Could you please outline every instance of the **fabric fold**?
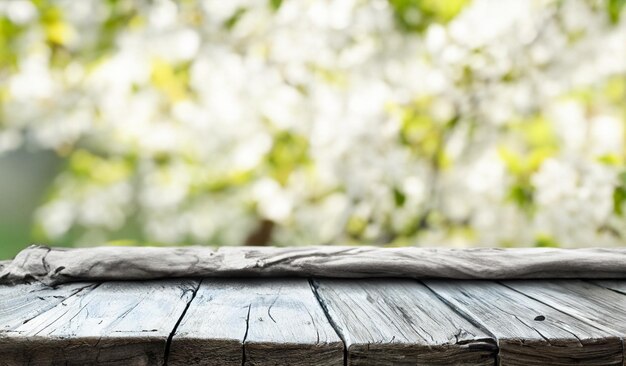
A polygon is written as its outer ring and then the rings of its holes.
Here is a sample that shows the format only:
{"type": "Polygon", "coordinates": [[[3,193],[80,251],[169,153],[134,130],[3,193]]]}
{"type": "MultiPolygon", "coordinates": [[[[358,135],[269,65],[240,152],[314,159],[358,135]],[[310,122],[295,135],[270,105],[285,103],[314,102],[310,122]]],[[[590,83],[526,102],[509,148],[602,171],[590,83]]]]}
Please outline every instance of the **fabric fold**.
{"type": "Polygon", "coordinates": [[[10,262],[0,267],[0,285],[27,282],[40,282],[50,285],[79,281],[137,280],[190,277],[281,277],[285,276],[350,278],[385,277],[501,280],[506,279],[571,278],[626,278],[626,248],[603,249],[599,248],[575,249],[540,248],[498,249],[492,248],[474,248],[470,249],[409,247],[389,248],[358,246],[270,247],[130,247],[52,248],[34,245],[23,250],[10,262]]]}

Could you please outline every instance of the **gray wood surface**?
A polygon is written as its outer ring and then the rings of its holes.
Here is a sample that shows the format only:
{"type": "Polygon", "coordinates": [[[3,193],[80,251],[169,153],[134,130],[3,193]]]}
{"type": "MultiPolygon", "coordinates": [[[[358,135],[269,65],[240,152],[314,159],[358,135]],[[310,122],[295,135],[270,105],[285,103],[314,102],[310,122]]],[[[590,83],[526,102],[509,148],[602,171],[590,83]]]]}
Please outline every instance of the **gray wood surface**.
{"type": "Polygon", "coordinates": [[[80,281],[137,280],[183,277],[209,277],[274,276],[357,278],[390,277],[465,279],[581,278],[626,278],[626,248],[601,249],[597,248],[583,249],[532,248],[510,249],[497,249],[483,248],[469,249],[404,247],[398,248],[325,246],[321,247],[223,247],[216,249],[205,247],[109,247],[68,249],[33,246],[21,251],[12,262],[0,271],[0,283],[11,284],[35,279],[49,284],[80,281]]]}
{"type": "Polygon", "coordinates": [[[582,280],[547,280],[541,281],[507,281],[503,284],[571,316],[586,322],[598,328],[615,334],[623,338],[626,336],[626,295],[599,286],[582,280]]]}
{"type": "Polygon", "coordinates": [[[3,333],[0,337],[0,365],[159,365],[163,363],[169,335],[191,299],[194,291],[197,287],[197,281],[183,280],[171,280],[154,282],[126,282],[122,283],[110,282],[101,284],[90,291],[81,291],[69,297],[50,309],[36,316],[29,321],[3,333]]]}
{"type": "Polygon", "coordinates": [[[593,280],[591,282],[600,286],[614,291],[619,293],[626,294],[626,281],[622,280],[593,280]]]}
{"type": "MultiPolygon", "coordinates": [[[[573,317],[511,289],[497,283],[489,281],[445,281],[429,280],[424,283],[434,291],[451,306],[498,339],[500,365],[570,365],[574,364],[595,365],[623,365],[622,339],[605,330],[601,330],[573,317]]],[[[537,285],[541,286],[540,280],[537,285]]]]}
{"type": "Polygon", "coordinates": [[[54,288],[41,284],[6,286],[0,286],[0,337],[3,332],[9,331],[22,324],[28,322],[35,317],[55,306],[76,293],[92,289],[95,285],[91,284],[75,283],[57,286],[59,287],[54,288]]]}
{"type": "Polygon", "coordinates": [[[357,280],[343,279],[322,279],[314,282],[317,295],[345,342],[348,352],[348,365],[494,365],[497,351],[495,340],[460,316],[440,300],[425,286],[413,280],[395,279],[361,279],[357,280]]]}
{"type": "Polygon", "coordinates": [[[333,329],[316,299],[306,279],[204,279],[195,298],[181,322],[172,340],[169,359],[171,365],[343,365],[343,346],[339,337],[333,329]]]}
{"type": "Polygon", "coordinates": [[[550,280],[478,281],[387,279],[317,279],[311,282],[301,278],[233,278],[223,279],[104,282],[100,284],[74,283],[52,288],[39,283],[0,287],[0,365],[297,365],[345,365],[358,366],[369,365],[494,365],[497,359],[500,365],[624,365],[623,339],[626,332],[626,280],[550,280]]]}

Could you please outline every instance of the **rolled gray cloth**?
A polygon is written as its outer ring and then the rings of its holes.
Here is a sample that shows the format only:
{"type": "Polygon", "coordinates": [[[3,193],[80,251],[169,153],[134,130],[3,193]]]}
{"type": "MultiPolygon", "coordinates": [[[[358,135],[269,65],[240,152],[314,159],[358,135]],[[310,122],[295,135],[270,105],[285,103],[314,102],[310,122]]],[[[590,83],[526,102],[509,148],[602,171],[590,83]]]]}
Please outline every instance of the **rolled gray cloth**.
{"type": "Polygon", "coordinates": [[[136,280],[189,277],[246,277],[275,276],[355,278],[380,277],[472,279],[588,278],[626,278],[626,248],[603,249],[599,248],[577,249],[533,248],[507,249],[478,248],[468,249],[411,247],[389,248],[354,246],[281,247],[102,247],[70,249],[41,246],[30,246],[19,253],[12,262],[0,264],[0,284],[10,284],[23,282],[40,282],[51,285],[76,281],[136,280]]]}

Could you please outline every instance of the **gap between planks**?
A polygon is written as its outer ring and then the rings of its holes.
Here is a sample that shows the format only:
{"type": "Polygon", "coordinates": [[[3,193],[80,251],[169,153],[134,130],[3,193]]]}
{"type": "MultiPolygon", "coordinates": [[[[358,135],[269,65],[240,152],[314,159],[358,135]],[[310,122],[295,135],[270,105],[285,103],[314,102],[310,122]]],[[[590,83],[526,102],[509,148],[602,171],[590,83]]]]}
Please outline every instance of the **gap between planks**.
{"type": "Polygon", "coordinates": [[[168,359],[171,365],[226,365],[230,366],[268,364],[313,365],[343,365],[343,342],[329,323],[327,315],[323,312],[307,279],[299,278],[247,278],[232,278],[228,279],[205,279],[184,318],[175,330],[168,359]]]}
{"type": "Polygon", "coordinates": [[[319,295],[317,289],[315,279],[309,277],[308,282],[310,287],[320,307],[324,313],[329,323],[343,344],[343,365],[346,366],[348,365],[348,347],[344,335],[339,331],[338,326],[330,315],[326,306],[326,305],[319,295]]]}
{"type": "MultiPolygon", "coordinates": [[[[535,301],[554,310],[563,314],[567,318],[571,317],[595,328],[605,331],[609,329],[587,318],[573,315],[571,311],[567,311],[549,302],[513,287],[505,281],[478,281],[485,283],[489,282],[489,286],[504,288],[517,293],[525,298],[535,301]]],[[[328,307],[323,298],[319,295],[318,288],[317,279],[309,279],[308,281],[310,288],[327,320],[343,344],[343,364],[347,365],[349,361],[350,357],[349,345],[343,333],[338,326],[335,318],[329,311],[328,307]]],[[[421,281],[414,281],[428,289],[428,291],[438,298],[442,305],[449,309],[471,323],[476,325],[496,341],[503,337],[495,335],[489,327],[485,327],[478,317],[473,317],[453,306],[443,297],[441,297],[438,293],[421,281]]],[[[246,328],[242,343],[242,364],[246,364],[246,342],[250,324],[250,304],[246,316],[246,328]]],[[[605,288],[613,291],[620,296],[626,295],[623,291],[626,291],[626,286],[616,289],[609,286],[603,287],[599,285],[595,285],[598,289],[605,288]]],[[[192,298],[187,307],[172,331],[172,336],[176,331],[188,308],[194,299],[192,298]]],[[[623,343],[624,331],[619,336],[622,347],[622,364],[624,350],[623,343]]],[[[533,281],[535,284],[539,283],[548,284],[550,280],[533,281]]],[[[499,355],[501,350],[498,346],[495,353],[499,355]]],[[[562,283],[575,282],[562,280],[562,283]]],[[[357,280],[353,283],[361,282],[357,280]]]]}
{"type": "MultiPolygon", "coordinates": [[[[344,335],[340,330],[333,316],[331,315],[325,302],[318,292],[318,287],[316,279],[308,279],[310,289],[328,322],[341,340],[343,347],[343,365],[348,365],[350,357],[349,352],[349,348],[344,335]]],[[[475,324],[495,340],[500,339],[491,332],[489,328],[480,323],[476,317],[472,317],[453,306],[436,292],[421,281],[413,281],[428,289],[444,306],[471,323],[475,324]]],[[[518,293],[522,296],[541,303],[569,317],[573,316],[571,314],[553,306],[553,304],[546,303],[526,293],[517,290],[503,283],[496,281],[489,281],[492,286],[507,288],[518,293]]],[[[189,301],[186,308],[179,318],[171,332],[166,349],[165,359],[167,364],[172,338],[176,333],[181,322],[187,313],[187,311],[194,300],[200,284],[198,284],[191,299],[189,301]]],[[[252,305],[248,305],[245,322],[246,326],[242,342],[242,365],[245,365],[247,360],[246,353],[246,345],[250,324],[250,310],[252,305]]],[[[496,347],[496,354],[499,354],[500,347],[496,347]]],[[[617,290],[612,290],[621,295],[625,295],[617,290]]],[[[578,319],[585,323],[590,322],[584,319],[578,319]]],[[[623,337],[620,338],[623,345],[623,337]]],[[[499,361],[493,361],[498,365],[499,361]]],[[[246,281],[244,278],[240,281],[246,281]]],[[[593,323],[589,325],[595,326],[593,323]]]]}
{"type": "MultiPolygon", "coordinates": [[[[624,365],[624,337],[626,333],[626,315],[623,310],[626,306],[626,297],[622,294],[612,293],[604,288],[579,280],[547,280],[537,281],[524,280],[516,281],[467,281],[463,287],[459,285],[461,281],[450,283],[433,280],[424,282],[445,302],[466,318],[498,338],[499,363],[510,365],[521,365],[568,364],[566,360],[582,362],[589,365],[624,365]],[[490,304],[481,304],[481,298],[491,298],[490,304]],[[530,347],[520,347],[518,342],[524,340],[530,347]],[[517,327],[517,333],[507,331],[509,327],[517,327]],[[478,288],[482,290],[480,296],[475,297],[478,288]],[[541,337],[532,336],[532,330],[541,337]],[[504,301],[504,309],[501,305],[499,299],[504,301]],[[498,323],[498,317],[505,322],[498,323]],[[533,347],[542,347],[535,349],[533,354],[533,347]]],[[[625,281],[614,281],[614,283],[626,288],[625,281]]]]}
{"type": "MultiPolygon", "coordinates": [[[[544,288],[540,284],[539,289],[548,288],[548,284],[553,283],[566,285],[576,282],[567,280],[555,281],[544,280],[540,281],[505,281],[501,282],[489,281],[481,281],[492,286],[505,288],[515,292],[524,297],[542,304],[556,311],[602,330],[610,329],[612,324],[602,324],[597,322],[601,320],[589,318],[592,314],[585,316],[578,314],[571,314],[575,309],[569,310],[538,295],[529,294],[527,290],[520,290],[520,286],[525,283],[533,284],[544,283],[544,288]]],[[[327,320],[343,344],[343,364],[347,366],[349,358],[349,352],[346,340],[326,305],[318,292],[315,279],[308,279],[309,288],[327,320]]],[[[618,301],[626,301],[626,281],[577,281],[589,284],[591,290],[598,293],[602,290],[610,291],[618,301]]],[[[164,364],[167,364],[170,354],[170,349],[173,337],[176,333],[189,308],[195,300],[202,281],[196,281],[195,288],[183,291],[183,296],[190,290],[192,295],[169,333],[164,352],[164,364]]],[[[477,317],[472,317],[451,305],[427,284],[431,281],[413,281],[424,286],[447,307],[468,321],[477,325],[492,337],[498,339],[491,331],[489,327],[485,327],[477,317]]],[[[105,283],[77,285],[78,290],[71,292],[61,299],[56,298],[56,304],[71,299],[80,293],[83,297],[105,283]]],[[[246,363],[246,341],[250,325],[250,312],[251,305],[247,307],[246,330],[242,343],[243,363],[246,363]]],[[[622,330],[618,329],[622,347],[622,364],[623,362],[623,339],[626,334],[626,324],[622,330]]],[[[591,300],[582,297],[583,304],[591,300]]],[[[249,280],[243,278],[238,280],[243,283],[249,280]]],[[[354,280],[355,284],[366,280],[362,280],[354,280]]],[[[468,281],[468,285],[478,281],[468,281]]],[[[44,312],[50,309],[42,309],[40,313],[44,312]]],[[[458,283],[462,283],[465,281],[452,281],[458,283]]],[[[626,315],[624,315],[624,325],[626,322],[626,315]]],[[[501,351],[499,346],[495,352],[501,351]]],[[[323,282],[328,279],[318,279],[323,282]]],[[[38,315],[31,315],[32,319],[38,315]]],[[[388,281],[397,281],[392,278],[388,281]]]]}
{"type": "Polygon", "coordinates": [[[164,281],[130,282],[125,283],[107,282],[87,284],[86,291],[77,291],[68,296],[56,296],[68,291],[69,284],[58,289],[44,288],[48,295],[49,302],[37,303],[38,307],[28,306],[37,299],[46,300],[37,293],[39,284],[27,285],[9,290],[30,293],[30,300],[24,295],[22,300],[9,297],[4,301],[22,312],[15,314],[14,326],[5,327],[0,337],[0,365],[39,365],[68,363],[73,364],[143,364],[160,365],[165,364],[167,337],[174,331],[176,321],[181,319],[183,311],[190,302],[194,291],[198,286],[198,281],[184,280],[164,281]],[[73,349],[69,354],[64,349],[73,349]]]}

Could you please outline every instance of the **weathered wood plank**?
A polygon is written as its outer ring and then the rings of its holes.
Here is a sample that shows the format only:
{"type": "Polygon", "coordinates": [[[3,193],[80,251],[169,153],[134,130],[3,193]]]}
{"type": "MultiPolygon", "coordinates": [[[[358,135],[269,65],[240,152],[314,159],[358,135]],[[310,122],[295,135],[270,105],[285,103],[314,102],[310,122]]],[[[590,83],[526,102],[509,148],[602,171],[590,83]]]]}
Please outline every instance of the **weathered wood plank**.
{"type": "Polygon", "coordinates": [[[172,340],[169,359],[169,365],[333,365],[343,365],[343,344],[327,320],[306,279],[204,279],[195,298],[181,322],[172,340]]]}
{"type": "Polygon", "coordinates": [[[33,284],[23,284],[12,286],[0,286],[0,335],[5,332],[15,328],[19,325],[27,322],[38,315],[50,309],[76,293],[92,289],[96,285],[81,283],[66,284],[53,288],[42,284],[37,283],[33,284]]]}
{"type": "Polygon", "coordinates": [[[594,280],[590,282],[592,282],[600,286],[620,293],[625,294],[626,294],[626,281],[624,280],[594,280]]]}
{"type": "Polygon", "coordinates": [[[361,280],[321,279],[314,282],[317,295],[345,342],[348,353],[348,365],[360,366],[373,365],[494,365],[497,351],[495,340],[460,316],[440,300],[429,289],[413,280],[391,279],[371,279],[361,280]]]}
{"type": "Polygon", "coordinates": [[[102,284],[91,291],[80,292],[68,298],[49,310],[35,317],[30,321],[4,333],[0,339],[0,365],[54,365],[58,364],[81,365],[159,365],[163,363],[168,338],[191,298],[197,286],[197,281],[183,280],[152,282],[110,282],[102,284]]]}
{"type": "Polygon", "coordinates": [[[180,247],[174,248],[140,247],[58,248],[34,246],[21,251],[12,262],[0,271],[0,283],[15,283],[33,278],[49,284],[78,281],[139,280],[181,277],[286,276],[352,278],[389,277],[469,279],[586,278],[626,278],[626,248],[602,249],[598,248],[584,249],[533,248],[503,249],[480,248],[472,249],[430,248],[407,247],[403,248],[355,247],[326,246],[320,247],[223,247],[216,250],[205,247],[180,247]]]}
{"type": "Polygon", "coordinates": [[[611,332],[623,338],[626,334],[626,295],[621,294],[588,282],[577,280],[544,280],[540,281],[507,281],[502,284],[558,310],[606,331],[611,332]]]}
{"type": "Polygon", "coordinates": [[[492,334],[498,339],[500,365],[569,365],[574,364],[597,365],[621,365],[623,360],[621,339],[606,331],[603,331],[511,289],[491,281],[445,281],[429,280],[423,282],[455,309],[492,334]]]}

